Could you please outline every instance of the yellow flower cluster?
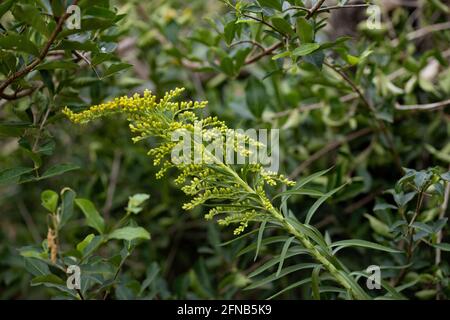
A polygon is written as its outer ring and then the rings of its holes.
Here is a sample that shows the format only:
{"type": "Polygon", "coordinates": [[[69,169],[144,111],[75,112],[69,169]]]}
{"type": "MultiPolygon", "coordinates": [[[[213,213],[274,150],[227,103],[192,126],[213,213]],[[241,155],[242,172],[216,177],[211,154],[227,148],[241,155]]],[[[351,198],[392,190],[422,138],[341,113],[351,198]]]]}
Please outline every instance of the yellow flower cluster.
{"type": "MultiPolygon", "coordinates": [[[[180,172],[175,181],[185,193],[191,196],[192,200],[183,206],[185,210],[190,210],[197,206],[207,203],[211,205],[218,204],[204,217],[211,219],[218,215],[220,225],[227,225],[234,223],[240,224],[234,233],[239,234],[245,229],[250,221],[263,221],[274,209],[265,191],[265,185],[274,186],[278,183],[290,186],[294,183],[281,175],[267,171],[260,164],[249,164],[245,166],[245,175],[242,167],[241,177],[232,166],[224,163],[220,160],[206,163],[192,163],[174,162],[171,153],[176,144],[172,139],[174,132],[181,129],[192,133],[200,127],[205,140],[213,139],[217,135],[223,137],[234,132],[216,117],[207,117],[200,120],[193,110],[206,107],[207,102],[179,102],[173,101],[183,92],[184,88],[177,88],[167,93],[159,101],[150,91],[146,90],[143,95],[136,94],[131,97],[121,97],[105,103],[92,106],[88,109],[79,113],[74,112],[67,107],[62,111],[73,123],[86,123],[103,116],[118,113],[124,114],[130,123],[130,130],[136,135],[133,139],[134,142],[150,137],[157,137],[160,141],[159,145],[152,149],[148,153],[153,159],[153,164],[162,167],[155,177],[160,178],[171,168],[176,167],[180,172]]],[[[243,149],[241,145],[235,144],[233,150],[245,157],[249,157],[248,151],[243,149]]],[[[209,161],[214,157],[202,143],[201,154],[207,156],[209,161]]],[[[258,142],[245,135],[243,141],[250,144],[259,145],[258,142]]]]}

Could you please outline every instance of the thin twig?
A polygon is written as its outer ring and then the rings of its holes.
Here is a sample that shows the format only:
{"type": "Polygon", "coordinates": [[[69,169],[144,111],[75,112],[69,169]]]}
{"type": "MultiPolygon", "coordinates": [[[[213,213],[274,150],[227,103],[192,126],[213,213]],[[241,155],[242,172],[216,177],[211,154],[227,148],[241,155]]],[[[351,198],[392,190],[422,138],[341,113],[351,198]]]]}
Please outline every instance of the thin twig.
{"type": "Polygon", "coordinates": [[[308,13],[310,12],[310,9],[306,8],[307,7],[297,6],[291,6],[282,11],[285,12],[292,10],[297,10],[304,11],[308,13]]]}
{"type": "Polygon", "coordinates": [[[265,51],[265,49],[262,45],[255,41],[251,40],[242,40],[235,42],[229,45],[230,48],[237,45],[241,44],[245,44],[248,43],[253,45],[254,46],[255,46],[262,50],[260,51],[265,51]]]}
{"type": "MultiPolygon", "coordinates": [[[[273,119],[278,118],[285,116],[287,116],[294,112],[298,111],[301,112],[305,112],[322,108],[323,106],[323,102],[319,102],[317,103],[306,105],[302,105],[295,108],[282,111],[275,113],[269,117],[273,119]]],[[[340,102],[347,102],[352,100],[358,97],[359,96],[355,93],[350,93],[340,98],[340,102]]]]}
{"type": "MultiPolygon", "coordinates": [[[[450,22],[443,22],[445,23],[440,23],[432,25],[427,26],[411,32],[406,35],[406,39],[410,41],[426,36],[427,34],[439,31],[450,29],[450,22]]],[[[399,43],[399,39],[395,39],[391,40],[391,46],[397,46],[399,43]]]]}
{"type": "Polygon", "coordinates": [[[270,47],[266,49],[262,52],[252,57],[251,57],[245,61],[245,65],[248,65],[253,63],[268,55],[269,55],[274,51],[281,47],[282,47],[283,43],[282,41],[276,43],[270,47]]]}
{"type": "Polygon", "coordinates": [[[0,92],[0,98],[2,98],[6,100],[14,100],[31,95],[35,90],[39,89],[44,85],[40,85],[38,86],[34,86],[34,87],[16,91],[14,93],[10,94],[4,93],[5,92],[0,92]]]}
{"type": "Polygon", "coordinates": [[[94,71],[97,77],[97,78],[101,79],[101,77],[95,67],[96,66],[93,66],[90,60],[81,53],[80,53],[75,50],[72,50],[73,54],[80,59],[81,59],[87,63],[90,68],[94,71]]]}
{"type": "Polygon", "coordinates": [[[352,8],[362,8],[370,6],[370,4],[347,4],[349,5],[339,6],[340,5],[326,7],[320,8],[321,9],[317,10],[317,13],[325,12],[331,10],[341,9],[352,8]]]}
{"type": "Polygon", "coordinates": [[[422,111],[433,110],[441,108],[450,105],[450,99],[439,102],[426,104],[408,105],[402,105],[398,103],[396,103],[395,108],[398,110],[413,110],[422,111]]]}
{"type": "Polygon", "coordinates": [[[32,149],[33,152],[36,152],[36,149],[38,145],[41,135],[43,129],[50,113],[51,109],[51,105],[49,105],[45,113],[41,123],[34,143],[32,149]]]}
{"type": "MultiPolygon", "coordinates": [[[[126,260],[129,256],[129,254],[127,254],[121,261],[118,267],[112,280],[113,284],[116,281],[124,264],[126,260]]],[[[106,300],[108,297],[110,293],[110,287],[105,293],[103,297],[103,300],[106,300]]]]}

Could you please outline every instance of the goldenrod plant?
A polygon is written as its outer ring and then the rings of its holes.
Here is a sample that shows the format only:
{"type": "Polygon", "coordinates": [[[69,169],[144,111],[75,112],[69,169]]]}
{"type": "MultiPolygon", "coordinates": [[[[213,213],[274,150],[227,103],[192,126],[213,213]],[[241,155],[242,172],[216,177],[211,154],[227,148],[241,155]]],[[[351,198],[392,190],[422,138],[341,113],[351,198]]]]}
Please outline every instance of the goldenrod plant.
{"type": "MultiPolygon", "coordinates": [[[[278,184],[290,186],[296,185],[283,176],[268,172],[259,164],[250,164],[241,168],[236,168],[226,164],[207,149],[203,142],[193,142],[201,144],[200,154],[216,158],[208,164],[205,159],[196,164],[179,162],[178,158],[168,158],[175,146],[172,137],[178,129],[194,134],[195,127],[199,125],[203,127],[202,135],[212,129],[218,129],[223,138],[230,129],[215,117],[208,117],[201,119],[192,111],[206,106],[206,102],[178,102],[174,101],[184,89],[177,88],[167,93],[158,101],[148,90],[141,96],[137,94],[131,97],[122,97],[103,104],[92,106],[83,112],[75,113],[66,107],[62,112],[73,122],[83,124],[101,117],[116,113],[123,114],[127,117],[131,131],[137,135],[133,138],[135,142],[153,137],[159,138],[158,145],[149,151],[149,155],[153,156],[155,165],[161,164],[162,168],[155,176],[162,179],[164,172],[174,166],[181,172],[175,181],[185,193],[194,198],[189,202],[184,204],[183,208],[188,210],[202,204],[214,205],[205,216],[208,220],[220,215],[219,225],[240,224],[233,234],[238,235],[248,226],[249,221],[261,222],[257,246],[261,244],[262,234],[267,223],[280,227],[293,237],[286,240],[279,258],[276,260],[279,266],[275,276],[282,276],[284,260],[291,244],[301,249],[297,254],[309,254],[317,261],[300,267],[313,270],[311,280],[317,282],[321,271],[320,278],[331,279],[344,289],[343,294],[348,298],[367,299],[371,298],[358,283],[347,268],[340,262],[334,253],[344,247],[353,246],[362,246],[394,253],[399,251],[386,247],[365,241],[327,243],[319,231],[309,223],[321,203],[342,187],[322,195],[316,203],[309,209],[305,223],[300,222],[295,216],[286,209],[282,212],[275,207],[266,186],[276,187],[278,184]]],[[[325,173],[326,171],[314,175],[303,181],[295,188],[276,194],[273,198],[282,197],[284,202],[292,194],[301,194],[305,191],[303,187],[312,179],[325,173]]],[[[247,157],[251,156],[237,144],[234,144],[234,151],[247,157]]],[[[400,296],[394,291],[387,296],[396,297],[400,296]]],[[[250,137],[246,137],[245,141],[251,141],[250,137]]]]}

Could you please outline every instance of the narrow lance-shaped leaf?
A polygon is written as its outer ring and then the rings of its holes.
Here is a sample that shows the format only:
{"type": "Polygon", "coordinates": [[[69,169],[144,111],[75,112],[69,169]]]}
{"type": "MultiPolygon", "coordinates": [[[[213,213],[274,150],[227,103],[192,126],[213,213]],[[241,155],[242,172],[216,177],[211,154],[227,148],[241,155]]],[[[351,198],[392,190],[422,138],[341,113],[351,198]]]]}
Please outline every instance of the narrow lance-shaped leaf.
{"type": "Polygon", "coordinates": [[[267,221],[268,220],[266,220],[261,223],[258,233],[257,241],[257,245],[255,255],[254,260],[255,262],[259,253],[260,248],[263,235],[264,231],[267,221]]]}
{"type": "Polygon", "coordinates": [[[335,253],[344,248],[349,247],[361,247],[388,252],[393,253],[401,253],[402,251],[384,246],[376,243],[364,240],[354,239],[350,239],[352,240],[346,240],[338,241],[332,244],[331,247],[336,247],[333,252],[335,253]]]}
{"type": "Polygon", "coordinates": [[[276,275],[277,277],[279,276],[282,269],[283,265],[286,255],[288,249],[291,243],[295,238],[296,237],[291,237],[284,243],[280,257],[280,260],[276,275]]]}
{"type": "Polygon", "coordinates": [[[320,206],[321,205],[333,195],[342,189],[348,182],[330,191],[321,197],[312,205],[307,214],[305,222],[307,224],[309,224],[313,216],[317,210],[320,206]]]}

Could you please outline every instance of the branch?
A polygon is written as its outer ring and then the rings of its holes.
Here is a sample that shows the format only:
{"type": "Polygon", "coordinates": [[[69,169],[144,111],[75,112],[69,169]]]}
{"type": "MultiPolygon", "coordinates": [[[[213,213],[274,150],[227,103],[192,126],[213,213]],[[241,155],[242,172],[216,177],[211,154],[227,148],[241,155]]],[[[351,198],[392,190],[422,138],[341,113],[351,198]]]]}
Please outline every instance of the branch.
{"type": "Polygon", "coordinates": [[[31,88],[24,89],[15,91],[14,93],[10,94],[5,93],[0,91],[0,98],[7,100],[14,100],[30,95],[36,90],[42,88],[43,85],[42,84],[31,88]]]}
{"type": "Polygon", "coordinates": [[[230,48],[237,45],[242,44],[247,44],[245,43],[252,44],[254,46],[258,47],[261,51],[265,51],[266,50],[262,45],[255,41],[251,40],[241,40],[236,42],[235,42],[229,45],[230,48]]]}
{"type": "MultiPolygon", "coordinates": [[[[411,32],[407,34],[406,39],[410,41],[423,37],[428,34],[431,33],[445,30],[450,29],[450,22],[443,22],[445,23],[440,23],[432,25],[429,25],[420,29],[411,32]]],[[[394,39],[390,41],[392,46],[396,46],[400,43],[398,39],[394,39]]]]}
{"type": "Polygon", "coordinates": [[[271,54],[271,53],[279,48],[284,44],[281,41],[276,43],[270,47],[266,49],[262,52],[252,57],[251,57],[245,61],[245,65],[251,64],[257,61],[266,56],[271,54]]]}
{"type": "Polygon", "coordinates": [[[396,103],[395,108],[398,110],[410,110],[425,111],[438,109],[446,106],[450,105],[450,99],[442,101],[433,103],[426,104],[406,105],[402,105],[398,103],[396,103]]]}
{"type": "MultiPolygon", "coordinates": [[[[41,52],[38,57],[29,64],[24,68],[14,73],[1,83],[0,88],[0,98],[9,99],[4,97],[13,98],[9,100],[11,100],[19,98],[26,95],[21,95],[16,93],[12,95],[8,95],[4,93],[5,89],[16,80],[28,74],[44,60],[52,45],[56,39],[59,33],[62,31],[63,25],[66,20],[72,13],[66,12],[60,18],[56,26],[46,44],[41,52]]],[[[79,2],[76,0],[72,3],[75,5],[79,2]]],[[[29,92],[26,94],[30,94],[29,92]]]]}
{"type": "Polygon", "coordinates": [[[324,4],[325,0],[319,0],[313,8],[311,8],[311,9],[308,14],[307,14],[305,18],[308,19],[310,19],[320,8],[323,4],[324,4]]]}
{"type": "Polygon", "coordinates": [[[331,10],[341,9],[352,8],[362,8],[370,6],[370,4],[347,4],[349,5],[339,6],[340,5],[334,6],[324,7],[317,10],[317,13],[325,12],[331,10]]]}

